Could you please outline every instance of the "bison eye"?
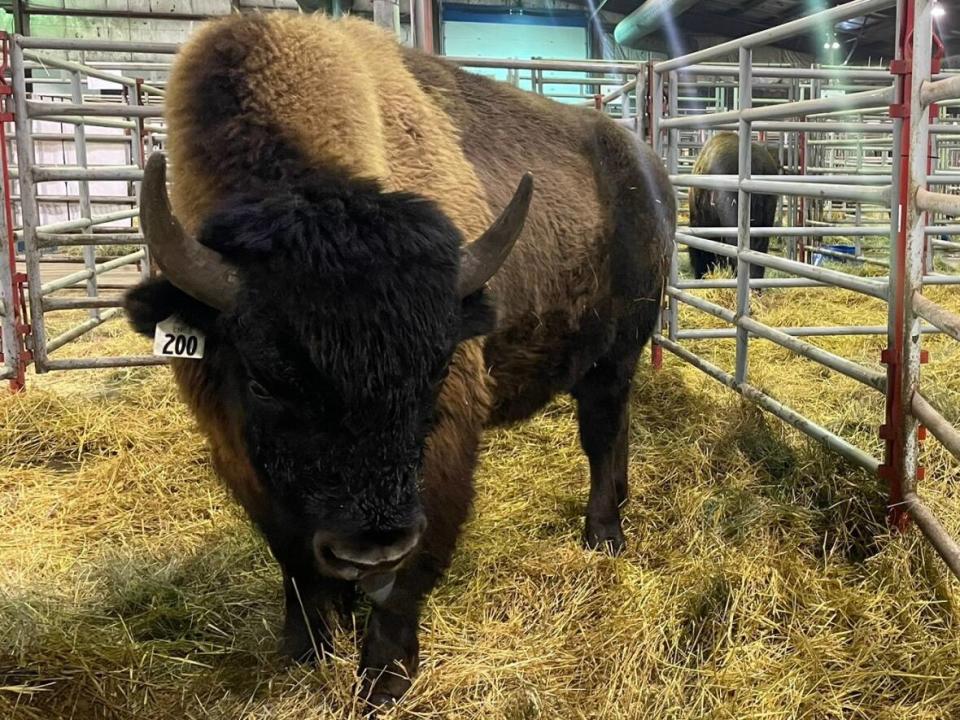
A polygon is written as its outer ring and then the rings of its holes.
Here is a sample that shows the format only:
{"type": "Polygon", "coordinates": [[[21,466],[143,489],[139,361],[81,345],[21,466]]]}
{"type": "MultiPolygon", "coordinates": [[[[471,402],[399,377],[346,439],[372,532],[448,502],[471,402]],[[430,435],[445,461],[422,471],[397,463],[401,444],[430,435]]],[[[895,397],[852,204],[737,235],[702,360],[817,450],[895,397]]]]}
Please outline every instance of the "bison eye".
{"type": "Polygon", "coordinates": [[[248,384],[249,389],[252,395],[261,400],[270,400],[272,397],[267,389],[260,383],[252,379],[248,384]]]}

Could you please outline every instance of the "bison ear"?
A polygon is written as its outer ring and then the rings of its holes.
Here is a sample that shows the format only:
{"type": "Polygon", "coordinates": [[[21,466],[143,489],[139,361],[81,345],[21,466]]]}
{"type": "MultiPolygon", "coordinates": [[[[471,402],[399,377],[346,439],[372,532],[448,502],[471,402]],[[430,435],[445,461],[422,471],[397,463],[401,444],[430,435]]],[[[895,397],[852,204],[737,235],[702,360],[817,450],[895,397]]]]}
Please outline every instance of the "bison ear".
{"type": "Polygon", "coordinates": [[[460,342],[476,337],[488,335],[496,328],[496,311],[487,290],[480,290],[461,300],[461,311],[460,342]]]}
{"type": "Polygon", "coordinates": [[[198,301],[163,278],[155,278],[143,282],[128,292],[124,298],[124,306],[130,323],[136,332],[149,337],[153,337],[156,324],[174,314],[191,326],[209,333],[213,326],[218,312],[198,301]]]}

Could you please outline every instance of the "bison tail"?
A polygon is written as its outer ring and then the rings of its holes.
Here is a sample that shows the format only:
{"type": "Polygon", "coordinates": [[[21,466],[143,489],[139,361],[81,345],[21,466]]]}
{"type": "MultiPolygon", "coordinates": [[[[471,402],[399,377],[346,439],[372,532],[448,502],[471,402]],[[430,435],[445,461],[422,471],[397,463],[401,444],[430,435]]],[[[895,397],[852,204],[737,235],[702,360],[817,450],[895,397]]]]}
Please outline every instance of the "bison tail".
{"type": "Polygon", "coordinates": [[[607,215],[605,219],[608,234],[612,295],[616,298],[639,307],[641,332],[647,337],[653,330],[665,285],[670,260],[674,245],[676,222],[676,202],[674,190],[662,163],[649,146],[640,142],[629,132],[604,119],[596,124],[593,153],[597,186],[601,204],[607,215]]]}

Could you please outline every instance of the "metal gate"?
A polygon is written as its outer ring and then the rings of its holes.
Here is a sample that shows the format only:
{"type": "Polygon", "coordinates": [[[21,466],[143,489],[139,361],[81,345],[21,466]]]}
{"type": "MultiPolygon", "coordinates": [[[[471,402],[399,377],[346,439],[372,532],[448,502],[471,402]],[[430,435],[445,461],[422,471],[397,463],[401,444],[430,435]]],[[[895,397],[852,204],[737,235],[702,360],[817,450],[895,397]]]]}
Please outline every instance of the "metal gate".
{"type": "Polygon", "coordinates": [[[25,346],[25,353],[5,353],[8,370],[22,386],[25,362],[31,362],[36,371],[160,364],[163,360],[149,355],[84,358],[61,357],[70,343],[122,314],[122,286],[112,281],[120,269],[136,267],[143,278],[150,273],[149,257],[136,224],[138,190],[146,151],[162,139],[162,88],[124,74],[125,67],[157,65],[136,60],[175,53],[176,44],[141,44],[13,36],[5,46],[9,54],[15,146],[9,149],[4,136],[3,148],[12,156],[5,168],[16,186],[5,184],[4,203],[8,229],[19,222],[19,230],[7,233],[5,311],[9,305],[7,292],[20,319],[5,323],[4,347],[25,346]],[[88,63],[64,58],[64,54],[104,53],[127,53],[129,61],[88,63]],[[50,314],[86,310],[85,316],[51,336],[48,331],[50,314]],[[24,268],[9,280],[18,258],[24,268]],[[24,248],[19,259],[14,247],[24,248]],[[66,216],[52,221],[50,214],[66,216]]]}
{"type": "MultiPolygon", "coordinates": [[[[919,293],[923,286],[960,284],[960,276],[934,272],[933,257],[938,249],[956,249],[956,243],[940,240],[928,242],[929,235],[952,235],[959,228],[930,222],[925,213],[960,215],[960,196],[926,191],[927,184],[957,188],[960,176],[929,171],[928,133],[958,134],[960,126],[929,121],[931,102],[960,96],[960,76],[954,75],[930,82],[933,30],[930,15],[931,0],[858,0],[737,40],[653,65],[652,99],[653,144],[664,158],[676,186],[737,192],[738,227],[720,228],[681,227],[677,245],[701,249],[736,260],[736,280],[681,280],[679,254],[675,251],[667,289],[661,334],[657,344],[845,457],[847,460],[883,478],[889,485],[890,523],[902,529],[909,513],[952,570],[960,578],[960,546],[948,536],[916,493],[916,481],[924,476],[919,465],[920,420],[960,460],[960,435],[918,391],[923,333],[947,333],[960,340],[960,318],[919,293]],[[826,96],[796,92],[788,101],[753,106],[754,79],[782,75],[782,68],[754,67],[753,49],[781,39],[832,25],[898,4],[897,56],[888,72],[868,68],[789,69],[790,75],[816,82],[841,77],[847,82],[866,86],[826,96]],[[763,339],[885,394],[885,424],[880,428],[886,451],[876,458],[750,383],[750,339],[763,339]],[[772,327],[751,317],[751,289],[835,286],[888,303],[888,322],[886,326],[772,327]],[[680,173],[681,131],[735,129],[739,134],[739,176],[693,176],[680,173]],[[804,262],[815,254],[845,256],[817,246],[811,239],[836,235],[887,237],[888,259],[853,257],[890,268],[887,277],[866,277],[804,262]],[[712,112],[681,112],[678,88],[693,78],[737,75],[737,108],[712,112]],[[751,138],[765,132],[792,133],[793,176],[751,176],[751,138]],[[887,369],[886,374],[823,349],[803,338],[858,334],[887,336],[887,346],[880,359],[887,369]],[[890,166],[875,165],[868,174],[861,162],[851,168],[843,154],[809,165],[811,138],[815,137],[820,148],[850,148],[843,142],[845,133],[884,139],[881,150],[889,147],[890,166]],[[795,198],[800,225],[750,228],[750,193],[769,193],[795,198]],[[736,338],[736,355],[731,373],[696,354],[682,342],[710,338],[736,338]],[[854,225],[820,222],[813,225],[805,203],[828,200],[854,205],[854,225]],[[681,329],[677,307],[682,303],[728,323],[730,328],[681,329]],[[750,237],[777,235],[795,239],[785,257],[751,251],[750,237]],[[736,308],[731,310],[694,293],[702,289],[736,287],[736,308]],[[861,225],[859,212],[864,206],[886,208],[887,224],[861,225]],[[790,277],[750,279],[750,265],[759,265],[790,277]],[[704,64],[735,52],[740,59],[736,68],[704,64]],[[709,238],[736,237],[736,246],[709,238]],[[857,169],[857,174],[823,173],[857,169]]],[[[846,137],[862,153],[862,137],[846,137]]]]}

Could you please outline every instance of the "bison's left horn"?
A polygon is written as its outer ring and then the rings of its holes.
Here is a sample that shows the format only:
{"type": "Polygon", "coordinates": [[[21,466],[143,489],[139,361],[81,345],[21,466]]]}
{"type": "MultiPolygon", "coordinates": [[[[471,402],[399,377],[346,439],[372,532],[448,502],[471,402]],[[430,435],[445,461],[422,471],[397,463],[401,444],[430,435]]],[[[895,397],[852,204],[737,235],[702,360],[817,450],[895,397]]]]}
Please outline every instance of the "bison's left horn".
{"type": "Polygon", "coordinates": [[[533,174],[525,174],[511,200],[500,215],[480,238],[462,248],[461,253],[458,286],[460,297],[466,297],[481,289],[497,271],[506,259],[523,229],[533,194],[533,174]]]}
{"type": "Polygon", "coordinates": [[[225,310],[231,307],[237,288],[236,270],[217,253],[188,235],[172,212],[166,188],[166,163],[164,153],[156,152],[147,160],[141,189],[140,208],[140,225],[152,257],[170,282],[184,292],[210,307],[225,310]]]}

